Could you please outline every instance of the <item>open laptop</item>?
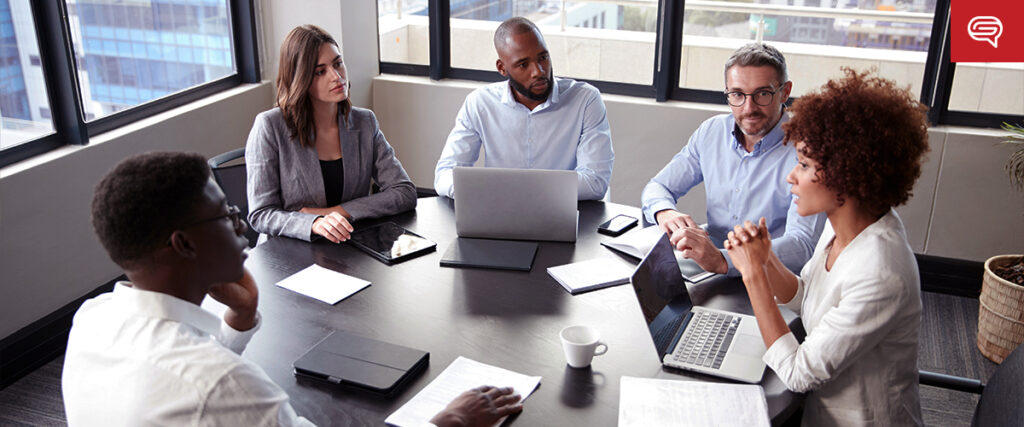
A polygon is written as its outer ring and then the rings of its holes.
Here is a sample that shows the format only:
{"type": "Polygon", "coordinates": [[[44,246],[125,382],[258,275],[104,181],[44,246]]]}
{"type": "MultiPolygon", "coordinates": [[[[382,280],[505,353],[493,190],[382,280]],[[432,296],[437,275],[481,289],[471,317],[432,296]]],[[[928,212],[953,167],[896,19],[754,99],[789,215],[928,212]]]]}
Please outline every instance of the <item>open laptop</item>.
{"type": "Polygon", "coordinates": [[[576,241],[578,217],[577,207],[578,179],[575,171],[470,167],[454,167],[453,173],[456,225],[456,232],[459,237],[572,242],[576,241]]]}
{"type": "Polygon", "coordinates": [[[760,382],[766,366],[762,358],[766,350],[754,316],[707,308],[693,306],[667,235],[663,234],[637,267],[632,277],[631,282],[660,358],[665,366],[693,371],[750,383],[760,382]]]}

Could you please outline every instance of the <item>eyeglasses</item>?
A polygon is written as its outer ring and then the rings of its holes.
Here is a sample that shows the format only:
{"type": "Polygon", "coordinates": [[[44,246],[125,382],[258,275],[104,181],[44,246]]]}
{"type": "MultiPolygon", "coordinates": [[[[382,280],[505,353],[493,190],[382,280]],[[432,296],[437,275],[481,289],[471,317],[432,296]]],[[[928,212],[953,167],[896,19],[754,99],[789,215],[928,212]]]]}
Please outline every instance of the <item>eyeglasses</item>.
{"type": "MultiPolygon", "coordinates": [[[[181,229],[189,228],[203,223],[220,220],[226,218],[230,219],[235,230],[239,230],[243,223],[240,209],[234,205],[228,205],[228,213],[221,215],[192,222],[188,224],[178,227],[181,229]]],[[[168,241],[168,245],[172,244],[169,237],[168,241]]]]}
{"type": "Polygon", "coordinates": [[[758,90],[750,94],[738,91],[730,91],[724,92],[727,98],[728,104],[734,107],[739,107],[745,104],[747,97],[751,97],[754,103],[761,106],[769,106],[775,95],[781,88],[773,90],[764,89],[758,90]]]}

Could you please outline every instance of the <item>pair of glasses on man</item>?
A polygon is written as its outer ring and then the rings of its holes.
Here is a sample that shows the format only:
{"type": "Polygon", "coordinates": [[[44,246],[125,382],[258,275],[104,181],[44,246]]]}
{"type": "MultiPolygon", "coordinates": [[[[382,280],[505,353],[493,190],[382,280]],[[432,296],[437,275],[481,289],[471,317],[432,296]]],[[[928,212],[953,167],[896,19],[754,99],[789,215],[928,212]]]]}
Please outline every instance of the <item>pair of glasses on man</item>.
{"type": "Polygon", "coordinates": [[[749,94],[738,91],[728,91],[724,92],[727,98],[728,104],[734,107],[739,107],[745,104],[748,97],[752,98],[754,103],[761,106],[768,106],[772,101],[775,94],[779,92],[780,88],[772,90],[765,89],[761,89],[749,94]]]}
{"type": "MultiPolygon", "coordinates": [[[[208,222],[220,220],[225,218],[229,218],[235,230],[238,230],[241,226],[243,222],[240,209],[234,205],[229,205],[227,213],[213,217],[195,221],[179,227],[181,229],[189,228],[201,224],[208,222]]],[[[168,245],[172,244],[169,237],[168,241],[168,245]]]]}

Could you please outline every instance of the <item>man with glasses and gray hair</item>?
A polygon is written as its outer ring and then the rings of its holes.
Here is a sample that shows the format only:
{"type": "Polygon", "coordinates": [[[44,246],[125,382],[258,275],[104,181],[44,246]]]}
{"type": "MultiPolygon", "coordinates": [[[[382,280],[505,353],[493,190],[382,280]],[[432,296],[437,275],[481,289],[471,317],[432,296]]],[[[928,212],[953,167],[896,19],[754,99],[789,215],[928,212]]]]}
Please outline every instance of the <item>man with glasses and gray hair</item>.
{"type": "Polygon", "coordinates": [[[762,43],[752,43],[737,49],[725,64],[725,97],[733,113],[715,116],[702,123],[679,153],[645,186],[642,195],[643,212],[647,221],[654,223],[671,236],[671,243],[686,257],[694,260],[707,271],[734,276],[739,275],[721,244],[734,225],[765,216],[772,239],[772,249],[787,267],[797,274],[811,255],[826,220],[823,215],[804,217],[798,215],[785,177],[797,162],[794,144],[783,144],[782,124],[789,120],[784,106],[793,88],[786,71],[785,58],[776,48],[762,43]],[[707,227],[702,229],[689,215],[676,210],[676,201],[701,182],[705,183],[707,199],[707,227]]]}

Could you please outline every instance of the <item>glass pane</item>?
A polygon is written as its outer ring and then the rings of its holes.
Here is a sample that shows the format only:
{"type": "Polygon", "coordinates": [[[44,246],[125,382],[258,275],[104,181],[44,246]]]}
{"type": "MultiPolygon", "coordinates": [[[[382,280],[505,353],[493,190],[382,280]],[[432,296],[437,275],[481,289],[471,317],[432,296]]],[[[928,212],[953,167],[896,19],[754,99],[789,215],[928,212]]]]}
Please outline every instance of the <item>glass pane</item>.
{"type": "Polygon", "coordinates": [[[131,2],[116,0],[68,0],[74,47],[78,61],[78,71],[87,120],[97,118],[233,74],[235,69],[228,8],[226,0],[158,0],[131,2]]]}
{"type": "Polygon", "coordinates": [[[380,61],[387,62],[429,65],[429,57],[428,0],[378,0],[378,21],[380,61]]]}
{"type": "Polygon", "coordinates": [[[954,72],[953,83],[948,106],[949,110],[1017,115],[1024,115],[1024,80],[1024,63],[957,63],[954,72]]]}
{"type": "Polygon", "coordinates": [[[680,81],[680,87],[721,91],[724,87],[724,64],[734,50],[757,39],[758,32],[762,34],[763,40],[779,49],[786,57],[788,73],[793,84],[793,95],[798,96],[819,87],[829,79],[841,76],[840,66],[849,66],[859,70],[875,67],[881,76],[909,86],[915,94],[920,95],[936,0],[792,0],[788,1],[768,0],[710,1],[686,1],[684,20],[680,81]]]}
{"type": "Polygon", "coordinates": [[[452,67],[494,71],[497,57],[493,44],[493,34],[500,22],[515,16],[524,16],[539,26],[551,54],[554,75],[564,77],[651,85],[653,80],[657,15],[657,0],[647,0],[575,2],[526,0],[450,0],[452,67]]]}
{"type": "Polygon", "coordinates": [[[28,1],[18,1],[0,0],[0,150],[14,146],[53,132],[47,89],[44,83],[32,12],[28,1]]]}

